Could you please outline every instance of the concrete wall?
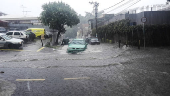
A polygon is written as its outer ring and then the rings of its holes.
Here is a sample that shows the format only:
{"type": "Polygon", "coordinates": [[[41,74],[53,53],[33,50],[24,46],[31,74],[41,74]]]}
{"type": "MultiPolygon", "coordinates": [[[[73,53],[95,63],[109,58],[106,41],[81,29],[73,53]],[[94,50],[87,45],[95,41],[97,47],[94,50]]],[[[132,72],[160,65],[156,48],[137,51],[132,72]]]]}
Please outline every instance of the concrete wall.
{"type": "Polygon", "coordinates": [[[146,25],[147,23],[147,25],[154,24],[170,24],[170,11],[151,11],[149,12],[145,12],[144,14],[147,19],[146,25]]]}
{"type": "Polygon", "coordinates": [[[136,20],[135,21],[137,25],[144,24],[141,22],[141,18],[144,17],[144,12],[143,12],[136,14],[136,20]]]}
{"type": "Polygon", "coordinates": [[[109,23],[118,21],[124,19],[125,19],[125,15],[124,14],[120,14],[113,17],[113,18],[109,20],[109,23]]]}
{"type": "Polygon", "coordinates": [[[132,23],[133,22],[136,22],[137,25],[140,25],[144,23],[141,22],[141,18],[144,17],[148,18],[147,19],[147,22],[145,24],[147,25],[162,24],[170,24],[170,11],[147,11],[143,12],[135,14],[120,14],[115,16],[111,19],[110,20],[105,22],[104,25],[106,25],[110,23],[125,19],[130,19],[132,23]]]}
{"type": "Polygon", "coordinates": [[[15,28],[13,27],[18,28],[20,28],[18,29],[24,30],[28,28],[45,28],[46,31],[50,31],[48,26],[39,25],[25,24],[9,24],[10,29],[11,28],[15,28]]]}
{"type": "Polygon", "coordinates": [[[162,24],[170,24],[170,11],[147,11],[143,12],[136,14],[136,17],[135,15],[133,16],[132,17],[130,13],[130,20],[132,20],[132,22],[136,22],[137,26],[138,25],[144,24],[141,22],[141,18],[144,17],[148,18],[147,19],[147,23],[146,21],[145,25],[149,25],[162,24]],[[132,18],[136,18],[136,20],[134,19],[132,18]]]}

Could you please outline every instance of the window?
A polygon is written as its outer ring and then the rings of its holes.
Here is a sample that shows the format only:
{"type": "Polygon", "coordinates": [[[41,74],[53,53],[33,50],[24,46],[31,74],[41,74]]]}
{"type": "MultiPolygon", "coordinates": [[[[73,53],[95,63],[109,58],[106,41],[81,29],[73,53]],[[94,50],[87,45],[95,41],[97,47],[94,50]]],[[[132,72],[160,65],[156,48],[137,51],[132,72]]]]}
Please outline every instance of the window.
{"type": "Polygon", "coordinates": [[[23,35],[23,33],[20,34],[23,35]]]}
{"type": "Polygon", "coordinates": [[[10,40],[11,38],[11,37],[6,35],[2,35],[1,37],[6,40],[10,40]]]}
{"type": "Polygon", "coordinates": [[[5,35],[12,35],[13,33],[14,32],[9,32],[5,35]]]}
{"type": "Polygon", "coordinates": [[[26,30],[30,32],[32,31],[30,30],[26,30]]]}
{"type": "Polygon", "coordinates": [[[86,43],[82,40],[75,40],[71,41],[71,44],[84,44],[86,43]]]}
{"type": "Polygon", "coordinates": [[[14,35],[20,35],[20,32],[15,32],[14,35]]]}

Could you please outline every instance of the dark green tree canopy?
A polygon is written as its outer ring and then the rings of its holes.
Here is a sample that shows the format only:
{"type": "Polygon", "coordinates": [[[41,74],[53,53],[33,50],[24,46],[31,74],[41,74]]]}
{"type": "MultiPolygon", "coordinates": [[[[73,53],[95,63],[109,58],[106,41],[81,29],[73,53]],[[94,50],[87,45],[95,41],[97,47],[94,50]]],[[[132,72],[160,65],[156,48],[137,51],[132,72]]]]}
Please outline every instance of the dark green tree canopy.
{"type": "Polygon", "coordinates": [[[72,9],[69,5],[62,2],[51,2],[44,4],[42,7],[43,10],[41,14],[40,18],[43,24],[50,27],[51,29],[55,29],[59,31],[60,32],[65,32],[64,24],[65,25],[69,26],[71,27],[79,23],[80,22],[76,12],[72,9]]]}

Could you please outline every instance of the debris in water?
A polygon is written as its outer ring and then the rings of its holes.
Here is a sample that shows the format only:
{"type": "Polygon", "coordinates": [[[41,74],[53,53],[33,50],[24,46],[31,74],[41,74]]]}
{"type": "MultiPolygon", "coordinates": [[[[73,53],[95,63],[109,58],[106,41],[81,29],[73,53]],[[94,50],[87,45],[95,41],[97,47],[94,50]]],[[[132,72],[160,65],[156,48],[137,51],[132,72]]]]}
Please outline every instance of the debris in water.
{"type": "Polygon", "coordinates": [[[0,71],[0,73],[4,73],[4,71],[0,71]]]}

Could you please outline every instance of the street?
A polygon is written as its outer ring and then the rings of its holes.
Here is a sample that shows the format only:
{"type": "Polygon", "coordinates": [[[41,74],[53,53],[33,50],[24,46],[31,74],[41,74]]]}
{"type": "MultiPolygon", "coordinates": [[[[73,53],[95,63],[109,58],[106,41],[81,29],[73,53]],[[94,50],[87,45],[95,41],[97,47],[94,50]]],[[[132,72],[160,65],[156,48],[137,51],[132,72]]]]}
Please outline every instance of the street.
{"type": "Polygon", "coordinates": [[[46,47],[42,47],[40,41],[35,41],[37,42],[29,43],[24,45],[23,49],[10,50],[0,49],[0,88],[0,96],[168,96],[170,93],[170,83],[169,85],[170,77],[170,49],[166,48],[148,48],[139,50],[136,48],[121,46],[121,48],[118,48],[118,44],[114,44],[102,43],[99,45],[88,45],[87,50],[76,54],[70,54],[66,53],[68,45],[59,46],[55,49],[46,47]]]}

